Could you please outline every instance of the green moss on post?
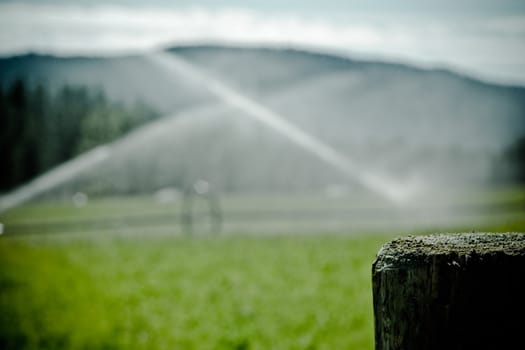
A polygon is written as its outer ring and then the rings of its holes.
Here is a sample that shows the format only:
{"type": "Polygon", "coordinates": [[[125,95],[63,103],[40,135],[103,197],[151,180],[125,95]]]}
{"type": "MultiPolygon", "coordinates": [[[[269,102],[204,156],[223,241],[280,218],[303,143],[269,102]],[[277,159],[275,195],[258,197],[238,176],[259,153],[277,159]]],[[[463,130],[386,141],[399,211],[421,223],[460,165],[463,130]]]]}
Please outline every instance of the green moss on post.
{"type": "Polygon", "coordinates": [[[375,340],[376,350],[499,349],[524,348],[525,344],[522,337],[525,313],[525,235],[513,233],[504,234],[466,233],[462,234],[441,234],[425,236],[413,236],[397,239],[384,245],[379,252],[372,268],[375,326],[375,340]]]}

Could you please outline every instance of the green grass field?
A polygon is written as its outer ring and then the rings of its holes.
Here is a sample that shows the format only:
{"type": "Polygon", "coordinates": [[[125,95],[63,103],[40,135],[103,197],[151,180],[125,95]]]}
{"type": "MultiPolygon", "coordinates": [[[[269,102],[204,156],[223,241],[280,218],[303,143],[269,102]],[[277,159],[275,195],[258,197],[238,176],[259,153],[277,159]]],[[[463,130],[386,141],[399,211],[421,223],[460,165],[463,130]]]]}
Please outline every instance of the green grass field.
{"type": "MultiPolygon", "coordinates": [[[[7,230],[0,238],[0,348],[7,349],[373,349],[373,316],[370,274],[372,261],[380,246],[395,235],[413,233],[408,231],[377,233],[335,233],[245,234],[233,231],[217,235],[203,232],[190,236],[181,233],[176,222],[166,219],[177,209],[169,206],[155,206],[147,198],[96,200],[82,209],[67,203],[38,203],[14,209],[0,216],[7,230]]],[[[508,195],[501,194],[475,199],[476,203],[495,202],[497,211],[488,211],[476,230],[523,231],[525,227],[523,211],[524,196],[511,191],[508,195]]],[[[252,211],[279,206],[284,211],[301,203],[305,208],[314,205],[303,199],[288,203],[266,199],[257,205],[255,200],[227,200],[225,210],[250,207],[252,211]]],[[[331,205],[339,210],[338,203],[331,205]]]]}
{"type": "Polygon", "coordinates": [[[203,238],[167,238],[131,239],[127,238],[81,239],[63,241],[45,240],[0,240],[0,344],[2,348],[34,348],[189,349],[373,349],[373,336],[370,271],[374,255],[385,238],[331,236],[291,236],[203,238]]]}

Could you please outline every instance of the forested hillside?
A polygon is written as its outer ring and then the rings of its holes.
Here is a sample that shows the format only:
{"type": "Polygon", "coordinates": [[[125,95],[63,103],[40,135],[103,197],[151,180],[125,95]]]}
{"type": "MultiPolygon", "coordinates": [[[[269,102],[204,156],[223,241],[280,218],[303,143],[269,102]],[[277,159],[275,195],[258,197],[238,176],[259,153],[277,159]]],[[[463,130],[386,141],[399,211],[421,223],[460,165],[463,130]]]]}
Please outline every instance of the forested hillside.
{"type": "Polygon", "coordinates": [[[0,175],[0,191],[8,190],[27,181],[37,175],[93,147],[116,139],[132,129],[157,117],[157,113],[143,104],[138,103],[128,106],[108,100],[102,91],[83,87],[66,85],[54,91],[50,91],[44,84],[31,85],[21,80],[15,80],[9,85],[0,89],[0,160],[2,164],[0,175]]]}

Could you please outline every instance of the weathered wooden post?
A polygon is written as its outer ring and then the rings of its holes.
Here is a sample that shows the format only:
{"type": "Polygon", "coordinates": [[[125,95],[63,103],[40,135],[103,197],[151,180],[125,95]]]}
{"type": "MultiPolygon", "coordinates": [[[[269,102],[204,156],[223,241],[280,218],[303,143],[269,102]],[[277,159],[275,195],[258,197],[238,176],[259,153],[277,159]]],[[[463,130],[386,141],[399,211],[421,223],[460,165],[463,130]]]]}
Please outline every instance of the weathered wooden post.
{"type": "Polygon", "coordinates": [[[375,350],[404,350],[525,349],[525,234],[510,233],[505,234],[466,233],[462,234],[441,234],[400,238],[384,245],[378,253],[372,269],[375,324],[375,350]]]}

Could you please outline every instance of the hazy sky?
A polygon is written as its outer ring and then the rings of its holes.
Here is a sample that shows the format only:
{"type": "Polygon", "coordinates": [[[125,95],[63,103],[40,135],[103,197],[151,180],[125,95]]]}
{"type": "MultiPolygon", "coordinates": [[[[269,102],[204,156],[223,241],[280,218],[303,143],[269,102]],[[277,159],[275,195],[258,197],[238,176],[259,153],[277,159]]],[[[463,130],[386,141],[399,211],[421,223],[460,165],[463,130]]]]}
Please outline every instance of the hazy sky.
{"type": "Polygon", "coordinates": [[[447,67],[494,81],[509,82],[525,85],[525,0],[395,0],[358,1],[354,0],[329,0],[313,1],[289,0],[221,1],[217,0],[197,1],[80,0],[74,1],[0,1],[0,55],[12,55],[30,51],[66,55],[91,54],[115,54],[148,50],[166,45],[190,43],[224,43],[242,45],[292,46],[333,52],[359,57],[406,62],[417,65],[447,67]]]}

